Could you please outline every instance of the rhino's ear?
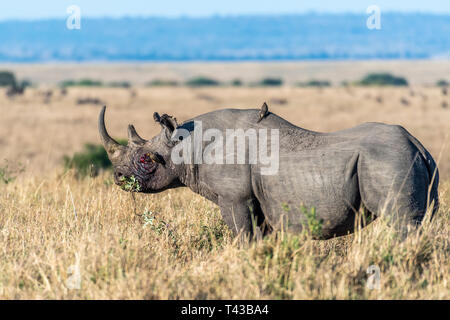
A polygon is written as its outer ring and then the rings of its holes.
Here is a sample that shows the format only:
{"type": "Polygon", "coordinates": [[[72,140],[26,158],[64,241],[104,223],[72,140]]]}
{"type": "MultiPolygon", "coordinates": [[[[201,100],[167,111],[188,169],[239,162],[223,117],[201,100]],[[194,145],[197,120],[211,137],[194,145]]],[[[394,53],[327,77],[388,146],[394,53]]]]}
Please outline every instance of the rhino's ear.
{"type": "Polygon", "coordinates": [[[155,121],[155,122],[160,123],[160,119],[161,119],[160,115],[156,112],[154,112],[153,117],[155,121]]]}
{"type": "Polygon", "coordinates": [[[177,120],[173,117],[166,114],[163,114],[161,117],[156,111],[153,116],[155,121],[159,123],[164,131],[165,133],[166,138],[170,141],[173,134],[173,133],[178,126],[177,120]]]}
{"type": "Polygon", "coordinates": [[[162,126],[172,132],[178,127],[178,124],[176,118],[173,117],[166,114],[162,114],[164,115],[160,118],[160,122],[162,126]]]}
{"type": "Polygon", "coordinates": [[[174,131],[178,126],[178,124],[176,118],[166,114],[163,114],[161,117],[156,111],[153,115],[155,122],[160,123],[161,126],[170,130],[170,131],[174,131]]]}

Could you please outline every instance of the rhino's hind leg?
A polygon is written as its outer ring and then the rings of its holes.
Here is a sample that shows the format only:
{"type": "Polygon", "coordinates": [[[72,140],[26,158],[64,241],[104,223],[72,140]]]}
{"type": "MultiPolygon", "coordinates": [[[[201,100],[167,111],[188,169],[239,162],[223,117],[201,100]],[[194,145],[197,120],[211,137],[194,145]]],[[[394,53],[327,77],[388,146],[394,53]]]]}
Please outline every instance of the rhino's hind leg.
{"type": "Polygon", "coordinates": [[[427,210],[427,205],[429,178],[421,157],[417,155],[412,162],[409,168],[401,167],[377,166],[374,171],[361,162],[359,167],[360,189],[361,195],[364,206],[378,217],[383,217],[400,233],[403,238],[412,230],[415,230],[420,225],[427,210]]]}
{"type": "Polygon", "coordinates": [[[426,211],[425,208],[420,201],[416,201],[410,197],[411,195],[396,194],[393,192],[387,192],[387,196],[382,196],[379,198],[379,202],[370,202],[374,198],[369,196],[369,199],[365,199],[368,203],[364,205],[376,218],[383,218],[389,225],[393,227],[395,231],[399,233],[400,237],[404,239],[412,231],[416,230],[420,224],[426,211]]]}

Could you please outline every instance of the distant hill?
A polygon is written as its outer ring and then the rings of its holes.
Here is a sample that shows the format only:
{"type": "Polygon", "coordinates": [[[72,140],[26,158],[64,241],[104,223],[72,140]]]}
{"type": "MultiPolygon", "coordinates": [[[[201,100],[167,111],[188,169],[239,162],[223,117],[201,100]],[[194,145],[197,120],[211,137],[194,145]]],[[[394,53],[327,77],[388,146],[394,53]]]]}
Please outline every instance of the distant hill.
{"type": "Polygon", "coordinates": [[[382,30],[369,30],[366,26],[367,14],[314,14],[275,16],[250,16],[195,18],[121,18],[81,19],[81,30],[67,30],[65,20],[19,21],[0,22],[0,62],[94,61],[172,61],[257,60],[358,59],[411,59],[450,58],[450,15],[385,13],[381,17],[382,30]]]}

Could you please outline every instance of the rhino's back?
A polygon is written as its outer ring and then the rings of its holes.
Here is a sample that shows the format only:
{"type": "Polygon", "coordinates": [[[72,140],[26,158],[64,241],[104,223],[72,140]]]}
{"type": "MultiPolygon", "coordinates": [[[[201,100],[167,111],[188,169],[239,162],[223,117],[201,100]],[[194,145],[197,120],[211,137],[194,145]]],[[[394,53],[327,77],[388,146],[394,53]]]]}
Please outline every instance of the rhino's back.
{"type": "Polygon", "coordinates": [[[392,133],[404,134],[397,130],[398,126],[394,126],[381,123],[371,122],[365,123],[348,129],[327,133],[318,132],[309,130],[296,126],[283,118],[273,113],[269,113],[261,122],[258,122],[260,110],[254,109],[230,109],[222,109],[203,114],[184,122],[182,126],[193,127],[188,125],[196,121],[200,121],[204,130],[212,128],[224,131],[227,129],[242,129],[246,130],[250,128],[259,129],[278,129],[280,133],[280,149],[284,149],[292,151],[311,149],[325,145],[330,147],[334,144],[343,142],[356,143],[365,140],[370,143],[371,137],[379,136],[390,140],[394,140],[399,137],[393,137],[392,133]]]}
{"type": "Polygon", "coordinates": [[[254,109],[235,109],[229,108],[227,109],[222,109],[209,112],[188,120],[183,123],[185,125],[193,121],[201,121],[204,129],[214,128],[219,129],[237,129],[260,128],[275,128],[279,129],[286,128],[295,128],[300,129],[289,122],[273,113],[270,113],[258,124],[259,114],[260,110],[254,109]]]}

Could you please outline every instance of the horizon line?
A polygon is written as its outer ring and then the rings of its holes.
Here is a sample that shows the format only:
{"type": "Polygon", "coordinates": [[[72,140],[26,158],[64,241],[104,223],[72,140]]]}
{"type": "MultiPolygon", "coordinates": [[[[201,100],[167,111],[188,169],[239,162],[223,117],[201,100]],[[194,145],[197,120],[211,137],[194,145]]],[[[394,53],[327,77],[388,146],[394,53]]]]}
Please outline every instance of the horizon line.
{"type": "MultiPolygon", "coordinates": [[[[165,19],[169,20],[186,19],[190,19],[194,20],[199,19],[224,18],[262,17],[302,16],[315,15],[329,16],[362,15],[367,15],[366,11],[345,11],[339,12],[310,10],[310,11],[291,13],[292,12],[268,13],[219,13],[199,15],[186,14],[168,15],[161,14],[149,15],[124,14],[122,15],[84,15],[82,10],[82,19],[94,20],[99,19],[109,19],[113,20],[130,19],[165,19]]],[[[390,10],[388,11],[382,11],[382,15],[420,15],[443,16],[450,16],[450,11],[441,12],[417,10],[418,11],[406,11],[390,10]]],[[[0,18],[0,23],[11,22],[37,22],[55,20],[65,20],[69,16],[54,16],[30,18],[20,18],[16,17],[8,18],[0,18]]]]}

